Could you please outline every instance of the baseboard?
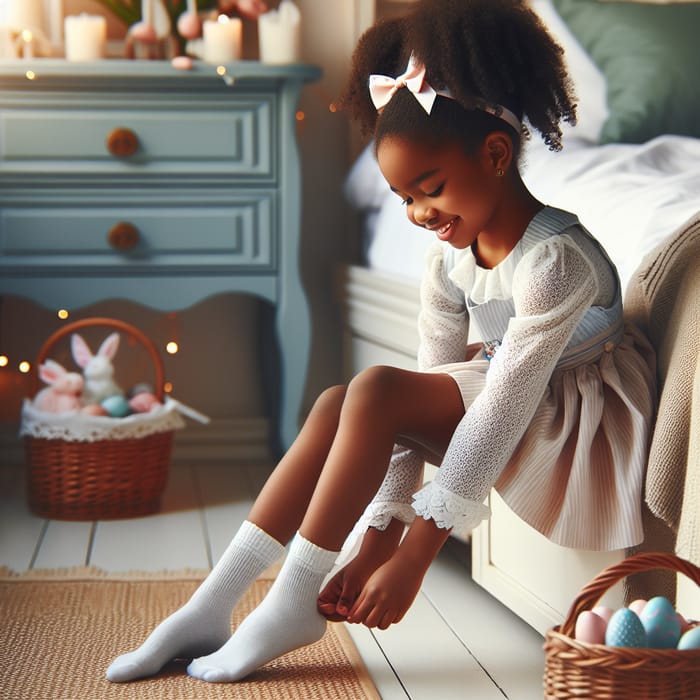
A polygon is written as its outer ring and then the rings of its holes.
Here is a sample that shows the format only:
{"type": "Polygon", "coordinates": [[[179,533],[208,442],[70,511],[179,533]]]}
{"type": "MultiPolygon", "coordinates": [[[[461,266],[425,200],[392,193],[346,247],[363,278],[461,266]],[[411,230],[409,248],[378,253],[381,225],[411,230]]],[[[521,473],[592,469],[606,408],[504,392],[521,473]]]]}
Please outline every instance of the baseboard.
{"type": "Polygon", "coordinates": [[[186,428],[176,433],[172,462],[197,461],[248,461],[268,460],[272,458],[269,439],[269,422],[265,417],[255,418],[215,419],[206,425],[193,424],[189,422],[186,428]]]}
{"type": "MultiPolygon", "coordinates": [[[[269,438],[270,431],[269,422],[265,417],[253,418],[215,419],[205,426],[188,421],[187,428],[176,432],[172,457],[172,463],[213,462],[266,461],[272,459],[269,438]]],[[[0,466],[20,464],[24,463],[23,441],[18,435],[19,424],[3,423],[0,426],[0,466]]]]}

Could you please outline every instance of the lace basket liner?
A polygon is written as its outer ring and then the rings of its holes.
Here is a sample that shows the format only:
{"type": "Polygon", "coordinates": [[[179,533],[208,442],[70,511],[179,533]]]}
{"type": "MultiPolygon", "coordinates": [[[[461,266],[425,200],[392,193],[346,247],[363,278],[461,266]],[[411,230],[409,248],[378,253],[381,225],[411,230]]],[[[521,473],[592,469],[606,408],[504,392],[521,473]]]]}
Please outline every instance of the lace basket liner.
{"type": "Polygon", "coordinates": [[[191,410],[179,402],[168,397],[165,402],[148,413],[135,414],[122,418],[86,415],[79,412],[54,413],[37,410],[29,399],[25,399],[22,408],[21,417],[20,436],[51,440],[63,440],[69,442],[96,442],[104,440],[122,440],[140,438],[185,427],[185,422],[181,414],[191,415],[191,410]]]}

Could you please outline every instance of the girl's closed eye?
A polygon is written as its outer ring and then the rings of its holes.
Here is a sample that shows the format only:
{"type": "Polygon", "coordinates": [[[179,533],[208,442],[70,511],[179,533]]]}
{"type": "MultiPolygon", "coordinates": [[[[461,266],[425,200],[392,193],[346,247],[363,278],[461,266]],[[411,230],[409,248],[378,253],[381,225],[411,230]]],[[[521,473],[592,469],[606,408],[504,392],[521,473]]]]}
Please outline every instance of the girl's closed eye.
{"type": "Polygon", "coordinates": [[[426,196],[430,198],[434,198],[440,196],[442,193],[444,189],[445,183],[443,182],[433,191],[429,193],[426,193],[426,196]]]}

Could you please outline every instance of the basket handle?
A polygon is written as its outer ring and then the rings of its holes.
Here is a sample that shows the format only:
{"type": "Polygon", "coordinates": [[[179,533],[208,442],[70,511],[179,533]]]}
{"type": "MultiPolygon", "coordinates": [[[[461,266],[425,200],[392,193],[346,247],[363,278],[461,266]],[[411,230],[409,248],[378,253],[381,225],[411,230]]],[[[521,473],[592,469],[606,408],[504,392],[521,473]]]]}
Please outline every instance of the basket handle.
{"type": "Polygon", "coordinates": [[[104,326],[116,329],[126,333],[143,345],[152,358],[155,368],[156,380],[155,395],[162,404],[164,397],[164,372],[162,360],[152,340],[135,327],[123,321],[104,317],[92,317],[71,322],[61,327],[48,337],[40,349],[36,361],[37,371],[34,377],[34,396],[39,389],[39,381],[38,368],[44,361],[55,344],[64,337],[71,333],[87,327],[104,326]]]}
{"type": "Polygon", "coordinates": [[[592,609],[608,589],[623,578],[630,574],[652,569],[670,569],[685,575],[700,586],[700,569],[692,563],[673,554],[665,553],[644,553],[631,556],[620,562],[606,568],[581,590],[571,606],[565,620],[560,629],[560,633],[573,638],[574,634],[576,621],[580,613],[592,609]]]}

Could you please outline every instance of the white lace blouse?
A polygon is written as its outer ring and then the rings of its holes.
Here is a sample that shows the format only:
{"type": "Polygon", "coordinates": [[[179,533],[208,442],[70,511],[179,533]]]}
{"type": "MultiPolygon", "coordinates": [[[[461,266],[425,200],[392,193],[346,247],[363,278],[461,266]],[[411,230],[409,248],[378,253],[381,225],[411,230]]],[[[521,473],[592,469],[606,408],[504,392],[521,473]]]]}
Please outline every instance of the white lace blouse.
{"type": "Polygon", "coordinates": [[[429,250],[421,290],[419,369],[423,371],[446,371],[456,380],[465,398],[466,413],[454,433],[435,479],[416,493],[422,481],[423,464],[418,455],[397,445],[385,480],[357,527],[363,531],[368,525],[383,529],[394,516],[408,523],[415,513],[443,527],[466,533],[489,514],[484,501],[530,423],[558,363],[576,357],[578,348],[621,326],[621,309],[616,271],[603,251],[571,214],[547,206],[534,217],[518,244],[495,269],[480,268],[471,250],[458,250],[437,241],[429,250]],[[491,360],[465,360],[470,316],[483,340],[495,340],[498,347],[491,360]],[[477,395],[472,384],[479,375],[477,395]],[[412,513],[407,509],[412,497],[412,513]]]}

